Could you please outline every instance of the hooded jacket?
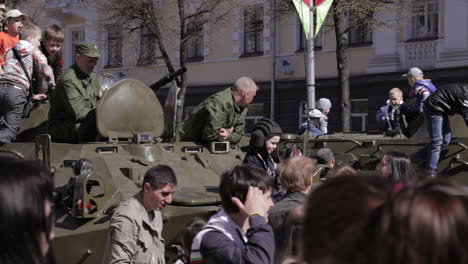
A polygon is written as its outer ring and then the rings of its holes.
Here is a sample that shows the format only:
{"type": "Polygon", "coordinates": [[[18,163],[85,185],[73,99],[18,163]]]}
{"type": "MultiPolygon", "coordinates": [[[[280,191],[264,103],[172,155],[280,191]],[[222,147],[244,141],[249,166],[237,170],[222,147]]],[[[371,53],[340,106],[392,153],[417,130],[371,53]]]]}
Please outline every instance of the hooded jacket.
{"type": "Polygon", "coordinates": [[[245,233],[223,209],[211,217],[208,223],[196,236],[191,247],[190,263],[207,263],[240,264],[247,263],[272,264],[274,259],[274,252],[275,248],[272,227],[266,223],[264,217],[256,215],[249,217],[250,227],[245,233]]]}
{"type": "Polygon", "coordinates": [[[55,81],[52,69],[47,63],[47,59],[41,51],[30,43],[24,40],[20,40],[15,46],[15,47],[7,51],[5,55],[4,75],[3,73],[0,78],[5,81],[21,86],[27,92],[30,88],[30,83],[27,77],[32,78],[33,69],[35,71],[46,80],[49,86],[55,86],[55,81]],[[25,67],[27,72],[24,71],[20,63],[16,58],[12,50],[12,49],[16,49],[25,67]]]}
{"type": "Polygon", "coordinates": [[[313,110],[309,112],[309,115],[317,129],[319,129],[325,134],[329,133],[328,132],[327,125],[328,127],[328,118],[326,114],[325,114],[321,111],[317,109],[313,109],[313,110]]]}

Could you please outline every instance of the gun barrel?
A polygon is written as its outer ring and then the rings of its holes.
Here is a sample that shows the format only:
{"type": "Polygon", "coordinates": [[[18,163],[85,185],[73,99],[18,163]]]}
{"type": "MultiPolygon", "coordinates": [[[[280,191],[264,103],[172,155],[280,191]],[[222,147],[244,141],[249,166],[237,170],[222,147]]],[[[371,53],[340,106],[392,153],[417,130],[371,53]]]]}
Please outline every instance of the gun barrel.
{"type": "Polygon", "coordinates": [[[177,77],[183,73],[187,71],[186,67],[183,67],[178,70],[172,73],[166,74],[164,77],[157,81],[153,83],[150,87],[151,88],[154,90],[159,88],[172,81],[177,77]]]}

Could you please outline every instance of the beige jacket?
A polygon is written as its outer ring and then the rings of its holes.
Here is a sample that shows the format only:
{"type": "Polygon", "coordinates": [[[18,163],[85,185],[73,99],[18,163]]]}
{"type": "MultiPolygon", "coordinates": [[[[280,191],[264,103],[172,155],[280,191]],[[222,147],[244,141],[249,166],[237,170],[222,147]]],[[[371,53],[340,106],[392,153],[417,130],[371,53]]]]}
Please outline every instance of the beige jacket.
{"type": "Polygon", "coordinates": [[[121,204],[115,211],[110,222],[109,234],[103,259],[103,264],[129,263],[165,264],[164,255],[164,241],[162,237],[162,219],[160,211],[154,211],[155,215],[153,221],[150,221],[148,214],[143,205],[142,194],[141,192],[121,204]]]}

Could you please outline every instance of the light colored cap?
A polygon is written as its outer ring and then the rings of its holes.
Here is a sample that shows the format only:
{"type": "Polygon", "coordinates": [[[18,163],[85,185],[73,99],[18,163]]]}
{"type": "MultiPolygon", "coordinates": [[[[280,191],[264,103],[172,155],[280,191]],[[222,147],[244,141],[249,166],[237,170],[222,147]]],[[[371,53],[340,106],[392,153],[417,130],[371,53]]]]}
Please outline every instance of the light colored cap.
{"type": "Polygon", "coordinates": [[[23,14],[22,12],[17,9],[13,9],[9,11],[8,11],[5,16],[5,20],[14,17],[12,18],[18,17],[22,17],[23,21],[27,21],[28,19],[27,15],[23,14]]]}
{"type": "Polygon", "coordinates": [[[331,101],[329,99],[325,98],[320,98],[317,103],[317,104],[316,108],[319,109],[326,109],[326,108],[330,109],[332,106],[331,101]]]}
{"type": "Polygon", "coordinates": [[[423,77],[423,73],[422,70],[416,67],[413,67],[412,69],[411,67],[407,73],[402,75],[404,77],[412,76],[414,77],[421,78],[423,77]]]}

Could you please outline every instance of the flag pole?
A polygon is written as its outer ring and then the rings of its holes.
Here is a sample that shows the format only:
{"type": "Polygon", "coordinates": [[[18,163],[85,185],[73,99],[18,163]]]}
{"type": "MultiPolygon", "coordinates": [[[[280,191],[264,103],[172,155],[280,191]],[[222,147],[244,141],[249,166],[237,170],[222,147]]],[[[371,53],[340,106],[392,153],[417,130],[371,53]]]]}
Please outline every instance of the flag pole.
{"type": "Polygon", "coordinates": [[[306,79],[307,89],[308,109],[308,113],[315,108],[315,77],[314,54],[314,15],[314,4],[315,0],[310,0],[310,11],[309,9],[310,14],[309,18],[310,28],[309,36],[307,40],[307,72],[306,79]]]}

